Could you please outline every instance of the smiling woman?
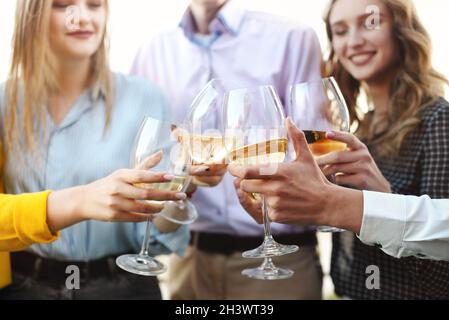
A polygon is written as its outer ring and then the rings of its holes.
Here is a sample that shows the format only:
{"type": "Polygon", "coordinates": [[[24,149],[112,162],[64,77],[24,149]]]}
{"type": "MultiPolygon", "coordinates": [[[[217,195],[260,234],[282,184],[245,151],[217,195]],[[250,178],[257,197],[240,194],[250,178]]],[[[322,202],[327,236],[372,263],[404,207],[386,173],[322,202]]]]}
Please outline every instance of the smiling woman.
{"type": "MultiPolygon", "coordinates": [[[[325,19],[328,37],[332,48],[327,64],[327,72],[336,78],[347,101],[356,135],[366,143],[367,147],[355,138],[356,144],[337,154],[322,157],[318,160],[326,175],[338,174],[335,183],[355,189],[420,196],[428,195],[434,198],[449,198],[449,170],[446,165],[449,160],[449,104],[444,98],[444,89],[449,83],[433,66],[431,55],[431,40],[411,1],[407,0],[331,0],[325,19]],[[366,7],[375,4],[381,13],[378,28],[371,28],[366,25],[366,7]],[[372,110],[364,114],[360,108],[361,92],[365,92],[372,110]]],[[[353,299],[444,299],[448,296],[449,272],[449,263],[422,261],[415,258],[395,259],[388,256],[378,248],[362,244],[352,233],[334,237],[332,260],[332,277],[339,295],[353,299]],[[365,285],[367,278],[365,270],[376,265],[382,272],[381,288],[374,290],[365,285]]]]}
{"type": "Polygon", "coordinates": [[[100,0],[90,0],[75,6],[71,5],[71,2],[66,0],[54,0],[52,6],[52,13],[50,21],[50,28],[53,30],[62,30],[59,32],[50,34],[50,44],[56,54],[61,55],[69,59],[72,58],[77,59],[95,53],[98,47],[102,43],[105,32],[106,22],[108,11],[107,2],[100,0]],[[92,22],[88,26],[85,22],[85,15],[90,16],[92,22]],[[68,23],[72,22],[70,13],[72,14],[75,25],[71,28],[67,28],[68,23]],[[74,10],[71,13],[70,9],[74,10]]]}
{"type": "Polygon", "coordinates": [[[112,100],[111,76],[107,57],[106,28],[106,23],[108,12],[108,0],[100,0],[72,1],[66,0],[44,0],[42,1],[18,1],[17,20],[13,40],[14,52],[8,85],[6,89],[6,98],[8,102],[6,108],[6,114],[11,120],[5,122],[6,140],[5,145],[10,149],[14,139],[18,134],[16,107],[20,81],[33,86],[26,87],[24,94],[23,110],[24,128],[27,144],[32,147],[35,139],[32,132],[34,112],[42,122],[45,116],[42,106],[48,101],[48,110],[58,124],[66,114],[79,92],[73,92],[70,83],[83,79],[82,90],[93,84],[102,89],[105,96],[107,108],[106,125],[110,120],[112,100]],[[80,30],[75,31],[68,31],[66,9],[71,5],[76,5],[79,11],[80,30]],[[71,92],[61,100],[55,92],[63,89],[71,92]],[[26,20],[26,15],[34,15],[35,19],[29,19],[27,24],[17,24],[22,20],[26,20]]]}
{"type": "Polygon", "coordinates": [[[360,81],[370,82],[379,80],[387,82],[389,78],[396,73],[399,62],[399,48],[394,40],[392,27],[393,23],[393,18],[390,13],[381,2],[377,4],[381,10],[379,22],[378,26],[373,27],[368,23],[371,18],[372,13],[366,13],[366,9],[370,2],[360,1],[337,1],[334,6],[334,10],[348,11],[357,7],[353,12],[358,12],[363,14],[351,16],[345,20],[340,20],[338,16],[331,16],[329,21],[333,38],[333,46],[335,53],[344,68],[360,81]],[[369,39],[367,45],[363,46],[365,39],[369,39]],[[374,30],[379,32],[371,32],[374,30]]]}
{"type": "MultiPolygon", "coordinates": [[[[129,186],[115,187],[110,183],[95,187],[94,182],[120,169],[129,167],[129,155],[142,118],[148,116],[164,120],[168,117],[165,98],[155,86],[145,81],[112,72],[109,68],[106,37],[108,0],[18,0],[12,51],[13,57],[7,82],[0,85],[0,102],[3,130],[0,139],[5,157],[1,173],[6,194],[32,193],[47,190],[60,190],[83,184],[91,185],[102,194],[98,198],[113,208],[120,207],[126,211],[141,211],[143,207],[156,206],[159,212],[163,206],[141,202],[142,196],[133,196],[134,182],[129,186]],[[75,5],[79,11],[79,30],[68,29],[66,10],[75,5]],[[110,199],[107,189],[114,194],[126,194],[128,199],[110,199]]],[[[102,298],[121,299],[129,298],[158,299],[160,294],[156,279],[142,279],[118,270],[114,262],[117,255],[138,251],[146,230],[145,225],[119,223],[113,224],[96,221],[83,221],[64,230],[58,240],[51,244],[34,244],[25,252],[11,254],[14,277],[22,281],[16,281],[2,293],[1,299],[57,299],[68,296],[64,288],[67,264],[80,266],[83,287],[75,295],[82,299],[102,298]]],[[[155,254],[176,251],[182,252],[188,242],[187,228],[174,228],[164,235],[155,223],[151,228],[148,250],[155,254]]],[[[181,198],[150,196],[148,200],[168,200],[181,198]]],[[[83,192],[83,198],[91,198],[92,192],[83,192]]],[[[128,179],[130,173],[123,173],[128,179]]]]}

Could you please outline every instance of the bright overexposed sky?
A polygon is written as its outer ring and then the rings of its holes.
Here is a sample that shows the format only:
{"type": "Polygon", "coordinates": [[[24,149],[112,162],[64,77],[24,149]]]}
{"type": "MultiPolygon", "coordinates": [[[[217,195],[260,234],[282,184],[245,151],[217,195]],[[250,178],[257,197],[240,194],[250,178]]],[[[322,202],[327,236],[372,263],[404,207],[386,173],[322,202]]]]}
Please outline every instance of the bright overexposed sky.
{"type": "MultiPolygon", "coordinates": [[[[111,60],[112,68],[116,71],[127,72],[137,49],[143,43],[162,30],[171,27],[176,26],[189,1],[182,0],[110,0],[111,4],[111,60]]],[[[291,20],[296,20],[310,25],[316,30],[324,49],[327,46],[322,18],[323,12],[328,0],[237,0],[249,8],[264,11],[283,16],[291,20]]],[[[448,40],[449,29],[445,24],[449,10],[449,1],[435,0],[415,0],[418,11],[425,25],[432,37],[434,46],[434,64],[437,69],[449,77],[449,44],[448,40]]],[[[4,81],[9,67],[10,51],[10,46],[14,17],[15,0],[0,0],[0,82],[4,81]]]]}

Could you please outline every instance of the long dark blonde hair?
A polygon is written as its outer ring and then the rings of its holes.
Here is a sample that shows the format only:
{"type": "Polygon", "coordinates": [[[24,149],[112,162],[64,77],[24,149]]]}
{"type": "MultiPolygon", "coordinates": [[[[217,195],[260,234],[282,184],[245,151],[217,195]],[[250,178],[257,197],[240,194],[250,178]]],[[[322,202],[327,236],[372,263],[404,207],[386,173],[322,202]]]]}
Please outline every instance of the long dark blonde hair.
{"type": "MultiPolygon", "coordinates": [[[[49,42],[49,23],[53,0],[18,0],[17,4],[14,34],[12,44],[13,49],[11,66],[6,86],[6,113],[3,120],[5,137],[4,152],[11,149],[19,136],[24,133],[26,146],[31,147],[35,146],[37,131],[39,125],[45,122],[45,110],[50,92],[58,92],[58,88],[54,63],[55,59],[50,49],[49,42]],[[18,115],[18,101],[24,106],[18,115]],[[19,120],[23,127],[18,126],[19,120]]],[[[91,74],[93,86],[100,88],[106,103],[106,128],[111,119],[113,94],[112,79],[108,58],[108,48],[107,25],[104,37],[98,50],[91,58],[91,74]]],[[[105,0],[106,11],[108,16],[109,9],[107,0],[105,0]]]]}
{"type": "MultiPolygon", "coordinates": [[[[376,123],[365,118],[365,114],[358,105],[357,101],[362,89],[362,84],[357,80],[341,65],[336,56],[335,52],[332,47],[325,67],[325,74],[334,76],[340,87],[347,102],[353,124],[357,127],[357,135],[366,142],[374,146],[376,151],[380,156],[397,155],[400,151],[401,145],[408,134],[420,125],[422,110],[435,102],[444,95],[444,86],[449,83],[444,76],[433,68],[431,60],[432,52],[432,46],[430,37],[420,20],[413,2],[409,0],[381,0],[391,12],[394,21],[393,26],[394,41],[398,44],[400,59],[400,65],[391,86],[389,104],[382,132],[377,132],[376,123]]],[[[331,44],[333,39],[330,21],[330,17],[334,4],[339,0],[331,0],[324,18],[328,38],[331,44]]]]}

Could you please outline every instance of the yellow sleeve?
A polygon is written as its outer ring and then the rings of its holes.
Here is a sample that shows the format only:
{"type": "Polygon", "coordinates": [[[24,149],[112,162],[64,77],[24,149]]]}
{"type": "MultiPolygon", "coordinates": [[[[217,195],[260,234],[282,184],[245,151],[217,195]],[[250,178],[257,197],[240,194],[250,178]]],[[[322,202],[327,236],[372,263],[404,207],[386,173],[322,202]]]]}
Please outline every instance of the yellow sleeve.
{"type": "Polygon", "coordinates": [[[4,288],[12,282],[11,272],[10,267],[10,260],[9,253],[4,252],[0,252],[0,289],[4,288]]]}
{"type": "Polygon", "coordinates": [[[14,251],[21,250],[34,243],[49,243],[56,240],[60,234],[53,235],[49,229],[47,223],[47,201],[50,191],[38,193],[17,195],[10,195],[0,194],[0,252],[5,251],[14,251]]]}

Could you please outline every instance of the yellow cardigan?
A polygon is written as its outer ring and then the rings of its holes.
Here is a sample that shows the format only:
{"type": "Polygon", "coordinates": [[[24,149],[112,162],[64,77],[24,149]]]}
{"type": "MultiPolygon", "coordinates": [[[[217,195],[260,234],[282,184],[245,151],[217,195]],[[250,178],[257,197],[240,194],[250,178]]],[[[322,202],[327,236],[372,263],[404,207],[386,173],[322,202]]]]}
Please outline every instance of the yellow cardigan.
{"type": "Polygon", "coordinates": [[[47,218],[47,199],[50,191],[38,193],[17,195],[10,195],[0,194],[0,289],[11,283],[11,276],[9,256],[8,252],[13,251],[21,250],[34,243],[48,243],[56,240],[59,235],[53,235],[49,229],[46,222],[47,218]]]}

